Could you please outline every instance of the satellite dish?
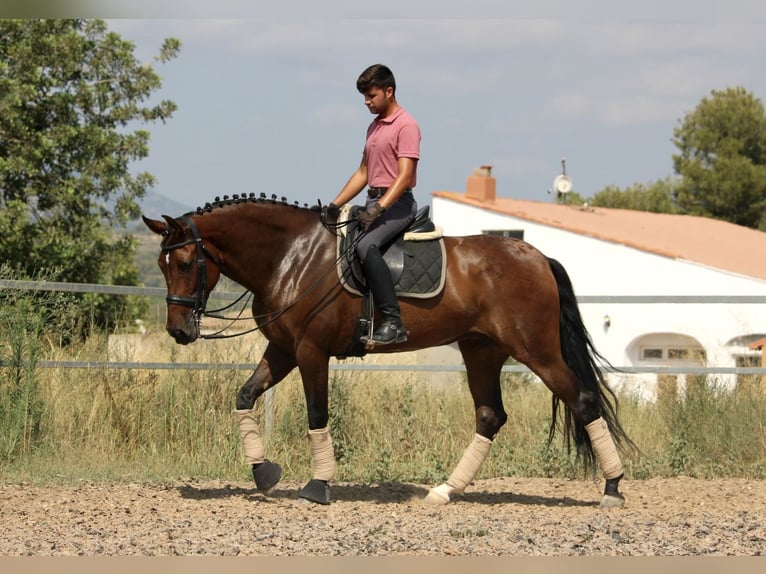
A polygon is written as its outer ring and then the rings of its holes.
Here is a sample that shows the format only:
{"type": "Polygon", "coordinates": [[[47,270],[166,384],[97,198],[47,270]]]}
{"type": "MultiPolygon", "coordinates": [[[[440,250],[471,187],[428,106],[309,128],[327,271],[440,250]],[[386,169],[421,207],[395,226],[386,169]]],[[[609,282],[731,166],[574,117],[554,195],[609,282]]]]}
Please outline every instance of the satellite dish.
{"type": "Polygon", "coordinates": [[[572,182],[570,177],[565,174],[561,174],[555,178],[553,185],[553,189],[560,194],[565,194],[572,190],[572,182]]]}

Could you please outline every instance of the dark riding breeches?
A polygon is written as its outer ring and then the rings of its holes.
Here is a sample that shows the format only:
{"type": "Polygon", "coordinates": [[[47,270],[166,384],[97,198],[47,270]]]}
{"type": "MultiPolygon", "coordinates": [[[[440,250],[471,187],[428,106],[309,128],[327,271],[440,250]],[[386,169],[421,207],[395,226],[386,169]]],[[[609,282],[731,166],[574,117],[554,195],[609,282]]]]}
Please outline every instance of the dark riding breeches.
{"type": "MultiPolygon", "coordinates": [[[[417,204],[412,192],[405,193],[372,224],[366,234],[363,235],[357,244],[356,251],[361,261],[363,262],[370,247],[374,245],[382,251],[384,246],[403,232],[414,219],[417,213],[417,204]]],[[[367,199],[366,206],[372,205],[377,199],[367,199]]]]}

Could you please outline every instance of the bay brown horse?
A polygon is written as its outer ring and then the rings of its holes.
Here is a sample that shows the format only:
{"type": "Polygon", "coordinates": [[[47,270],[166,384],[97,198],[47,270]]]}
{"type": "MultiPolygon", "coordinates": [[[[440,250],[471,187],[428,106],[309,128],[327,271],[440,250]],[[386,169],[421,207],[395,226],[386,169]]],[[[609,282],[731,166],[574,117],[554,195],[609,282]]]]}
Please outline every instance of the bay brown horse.
{"type": "MultiPolygon", "coordinates": [[[[235,409],[246,463],[251,464],[257,489],[267,491],[281,478],[280,466],[266,458],[253,408],[258,397],[284,379],[296,366],[299,370],[306,399],[313,477],[298,494],[301,498],[325,504],[330,502],[330,483],[336,466],[328,424],[328,365],[330,357],[348,355],[362,311],[359,296],[344,289],[334,267],[338,265],[336,234],[321,218],[319,207],[302,207],[251,195],[220,199],[180,218],[142,219],[150,230],[162,236],[159,264],[167,284],[167,332],[180,344],[190,344],[200,337],[200,322],[209,295],[222,273],[253,293],[252,315],[268,343],[259,365],[237,393],[235,409]]],[[[399,352],[457,343],[464,359],[468,383],[475,409],[475,435],[448,480],[430,490],[426,500],[437,505],[446,503],[470,484],[488,453],[493,439],[507,420],[501,396],[500,373],[509,356],[529,367],[553,393],[550,436],[561,427],[569,444],[573,444],[585,467],[597,462],[606,480],[602,506],[620,505],[625,501],[617,486],[624,473],[619,452],[634,448],[616,417],[616,398],[604,381],[599,365],[603,364],[583,324],[570,281],[564,267],[522,240],[485,236],[445,237],[446,279],[442,293],[430,299],[402,298],[401,311],[410,336],[405,343],[383,346],[371,352],[399,352]]]]}

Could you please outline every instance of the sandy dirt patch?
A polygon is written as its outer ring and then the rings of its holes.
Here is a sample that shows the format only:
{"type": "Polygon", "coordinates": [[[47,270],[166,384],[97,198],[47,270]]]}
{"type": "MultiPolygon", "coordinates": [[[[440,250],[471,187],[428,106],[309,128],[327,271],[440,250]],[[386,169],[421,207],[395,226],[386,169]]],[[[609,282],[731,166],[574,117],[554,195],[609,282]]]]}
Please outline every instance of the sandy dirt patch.
{"type": "Polygon", "coordinates": [[[69,486],[0,485],[0,520],[4,528],[0,543],[0,556],[84,556],[173,555],[354,556],[440,555],[445,556],[591,556],[766,555],[766,481],[735,480],[657,479],[642,481],[623,480],[622,489],[628,500],[622,509],[599,509],[601,482],[506,478],[476,481],[461,498],[446,507],[431,507],[421,502],[430,485],[395,483],[365,485],[340,483],[332,485],[332,504],[325,506],[306,504],[296,498],[302,484],[280,483],[268,496],[258,493],[250,482],[188,482],[159,485],[131,484],[88,484],[69,486]]]}

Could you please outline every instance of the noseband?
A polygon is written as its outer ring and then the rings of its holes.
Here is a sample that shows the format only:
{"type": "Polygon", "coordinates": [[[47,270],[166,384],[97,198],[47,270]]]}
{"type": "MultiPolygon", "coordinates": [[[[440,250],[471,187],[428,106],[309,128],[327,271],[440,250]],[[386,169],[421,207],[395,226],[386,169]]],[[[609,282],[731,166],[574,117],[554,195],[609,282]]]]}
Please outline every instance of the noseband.
{"type": "Polygon", "coordinates": [[[207,286],[206,259],[208,258],[217,264],[219,264],[215,257],[204,245],[200,236],[198,228],[191,218],[183,215],[180,219],[188,226],[192,233],[193,238],[173,244],[162,246],[160,251],[167,253],[193,243],[196,245],[197,258],[196,260],[198,277],[195,296],[191,297],[171,294],[166,294],[166,301],[168,305],[173,304],[191,308],[196,321],[199,322],[206,306],[207,300],[206,292],[207,286]]]}

